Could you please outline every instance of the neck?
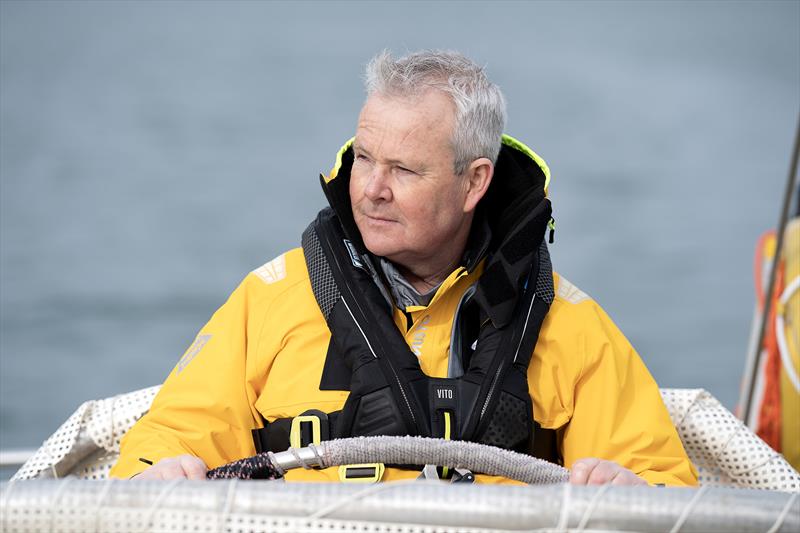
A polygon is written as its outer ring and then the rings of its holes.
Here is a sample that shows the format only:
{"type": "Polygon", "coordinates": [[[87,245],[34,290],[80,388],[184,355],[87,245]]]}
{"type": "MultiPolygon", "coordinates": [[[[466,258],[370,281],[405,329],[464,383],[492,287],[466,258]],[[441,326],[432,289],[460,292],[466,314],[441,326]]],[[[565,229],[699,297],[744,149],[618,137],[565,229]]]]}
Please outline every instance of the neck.
{"type": "Polygon", "coordinates": [[[394,263],[398,270],[420,295],[425,295],[440,284],[453,272],[460,262],[467,244],[472,220],[470,216],[452,241],[450,245],[441,250],[427,261],[415,261],[411,264],[394,263]]]}
{"type": "Polygon", "coordinates": [[[426,294],[443,282],[457,266],[460,261],[456,258],[437,270],[427,272],[418,270],[411,270],[401,265],[396,265],[398,270],[420,295],[426,294]]]}

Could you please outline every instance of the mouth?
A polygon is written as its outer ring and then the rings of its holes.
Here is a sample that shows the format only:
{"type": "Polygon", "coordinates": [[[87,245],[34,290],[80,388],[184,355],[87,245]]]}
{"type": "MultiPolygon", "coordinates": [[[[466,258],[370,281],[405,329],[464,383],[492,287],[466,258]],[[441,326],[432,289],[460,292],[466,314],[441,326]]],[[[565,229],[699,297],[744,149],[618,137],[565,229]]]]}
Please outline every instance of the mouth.
{"type": "Polygon", "coordinates": [[[363,216],[370,221],[378,223],[385,223],[396,222],[392,219],[391,219],[378,215],[373,215],[365,213],[362,213],[363,216]]]}

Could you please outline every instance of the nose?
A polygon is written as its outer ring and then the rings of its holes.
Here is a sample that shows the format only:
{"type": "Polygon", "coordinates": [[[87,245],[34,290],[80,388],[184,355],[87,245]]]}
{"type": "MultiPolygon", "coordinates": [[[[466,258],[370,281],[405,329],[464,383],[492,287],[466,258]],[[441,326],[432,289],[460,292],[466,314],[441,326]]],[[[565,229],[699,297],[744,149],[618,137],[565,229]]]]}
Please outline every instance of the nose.
{"type": "Polygon", "coordinates": [[[369,175],[364,191],[365,196],[372,202],[389,202],[392,198],[392,194],[389,171],[381,165],[375,165],[372,171],[369,175]]]}

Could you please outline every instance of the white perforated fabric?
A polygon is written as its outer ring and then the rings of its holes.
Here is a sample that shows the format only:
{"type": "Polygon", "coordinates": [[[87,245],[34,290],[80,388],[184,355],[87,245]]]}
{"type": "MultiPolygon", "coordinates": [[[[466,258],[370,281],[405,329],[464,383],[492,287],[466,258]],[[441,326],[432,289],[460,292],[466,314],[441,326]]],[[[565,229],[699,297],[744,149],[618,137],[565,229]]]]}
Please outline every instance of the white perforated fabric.
{"type": "MultiPolygon", "coordinates": [[[[795,492],[800,492],[800,474],[707,392],[702,389],[662,389],[662,396],[688,455],[698,469],[702,486],[731,486],[795,492]]],[[[13,479],[60,477],[70,474],[89,479],[105,479],[119,452],[119,443],[122,436],[147,410],[159,388],[152,387],[102,400],[86,402],[66,421],[18,471],[13,479]]]]}
{"type": "Polygon", "coordinates": [[[700,484],[706,486],[731,486],[792,492],[800,492],[800,474],[778,453],[772,449],[706,391],[702,389],[661,389],[662,396],[688,455],[698,470],[700,484]]]}
{"type": "Polygon", "coordinates": [[[18,471],[11,480],[56,477],[62,477],[69,474],[88,479],[105,479],[118,456],[121,438],[148,409],[159,388],[155,386],[101,400],[88,401],[82,404],[52,436],[48,438],[30,459],[18,471]]]}

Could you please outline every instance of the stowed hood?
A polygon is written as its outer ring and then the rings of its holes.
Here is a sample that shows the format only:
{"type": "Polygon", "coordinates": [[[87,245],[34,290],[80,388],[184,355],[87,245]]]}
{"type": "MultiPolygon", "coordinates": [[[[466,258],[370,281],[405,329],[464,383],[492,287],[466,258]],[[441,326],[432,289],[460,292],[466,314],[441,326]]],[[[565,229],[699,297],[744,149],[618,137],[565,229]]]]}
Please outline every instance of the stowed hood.
{"type": "MultiPolygon", "coordinates": [[[[490,187],[478,206],[475,219],[488,226],[488,237],[482,238],[480,243],[472,243],[463,264],[471,271],[486,257],[490,257],[475,298],[483,302],[495,325],[500,326],[509,322],[517,294],[529,273],[530,262],[538,250],[548,223],[552,224],[550,203],[547,194],[550,178],[550,171],[544,160],[524,144],[510,136],[503,135],[501,148],[490,187]]],[[[360,254],[368,254],[352,214],[349,190],[350,173],[354,159],[352,144],[352,138],[339,151],[335,164],[329,176],[320,175],[321,184],[331,207],[336,214],[345,234],[360,254]]]]}

